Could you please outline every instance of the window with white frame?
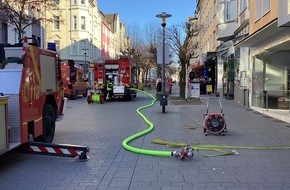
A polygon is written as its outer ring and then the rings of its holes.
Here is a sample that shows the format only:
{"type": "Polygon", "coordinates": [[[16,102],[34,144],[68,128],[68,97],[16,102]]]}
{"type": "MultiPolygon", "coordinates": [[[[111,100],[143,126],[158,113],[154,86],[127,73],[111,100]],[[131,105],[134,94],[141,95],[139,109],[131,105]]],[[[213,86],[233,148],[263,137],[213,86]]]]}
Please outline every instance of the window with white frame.
{"type": "Polygon", "coordinates": [[[247,7],[247,0],[242,0],[238,1],[240,2],[240,13],[244,11],[247,7]]]}
{"type": "Polygon", "coordinates": [[[254,16],[255,20],[258,20],[261,16],[261,0],[255,0],[255,6],[254,4],[255,9],[254,16]]]}
{"type": "Polygon", "coordinates": [[[85,4],[85,0],[81,0],[81,4],[84,5],[85,4]]]}
{"type": "Polygon", "coordinates": [[[226,3],[226,13],[225,17],[228,22],[231,18],[231,0],[227,0],[226,3]]]}
{"type": "Polygon", "coordinates": [[[81,16],[81,29],[84,30],[86,29],[85,24],[86,24],[85,21],[85,16],[81,16]]]}
{"type": "Polygon", "coordinates": [[[255,0],[255,5],[254,3],[255,9],[254,16],[255,20],[258,20],[259,19],[264,15],[270,11],[270,0],[255,0]]]}
{"type": "Polygon", "coordinates": [[[262,0],[262,4],[263,10],[262,15],[263,15],[270,11],[270,0],[262,0]]]}
{"type": "Polygon", "coordinates": [[[77,17],[75,16],[73,16],[73,30],[77,30],[77,17]]]}
{"type": "Polygon", "coordinates": [[[60,28],[60,17],[58,16],[53,16],[53,29],[55,30],[59,30],[60,28]]]}

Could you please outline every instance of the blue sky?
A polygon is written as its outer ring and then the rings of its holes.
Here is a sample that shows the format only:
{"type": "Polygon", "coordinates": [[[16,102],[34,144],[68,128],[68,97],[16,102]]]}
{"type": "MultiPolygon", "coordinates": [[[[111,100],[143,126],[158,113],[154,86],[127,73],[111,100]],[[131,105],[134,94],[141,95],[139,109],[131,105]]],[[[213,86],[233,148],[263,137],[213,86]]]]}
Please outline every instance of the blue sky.
{"type": "Polygon", "coordinates": [[[134,25],[137,24],[142,26],[148,24],[159,22],[160,24],[160,19],[154,17],[158,14],[162,12],[166,12],[172,15],[172,17],[167,19],[167,24],[169,25],[185,23],[187,16],[194,16],[194,13],[196,5],[196,0],[98,0],[98,6],[99,10],[105,14],[118,13],[120,17],[120,22],[125,23],[126,26],[134,25]]]}

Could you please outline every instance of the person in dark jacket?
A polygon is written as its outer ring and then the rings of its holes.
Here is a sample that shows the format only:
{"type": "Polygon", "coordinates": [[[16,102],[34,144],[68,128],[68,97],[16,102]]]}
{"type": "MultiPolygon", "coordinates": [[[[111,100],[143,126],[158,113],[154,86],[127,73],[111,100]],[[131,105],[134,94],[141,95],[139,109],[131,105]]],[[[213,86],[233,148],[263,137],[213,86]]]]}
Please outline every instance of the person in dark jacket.
{"type": "Polygon", "coordinates": [[[160,79],[158,79],[157,82],[156,86],[156,90],[157,92],[161,92],[162,88],[162,84],[160,79]]]}

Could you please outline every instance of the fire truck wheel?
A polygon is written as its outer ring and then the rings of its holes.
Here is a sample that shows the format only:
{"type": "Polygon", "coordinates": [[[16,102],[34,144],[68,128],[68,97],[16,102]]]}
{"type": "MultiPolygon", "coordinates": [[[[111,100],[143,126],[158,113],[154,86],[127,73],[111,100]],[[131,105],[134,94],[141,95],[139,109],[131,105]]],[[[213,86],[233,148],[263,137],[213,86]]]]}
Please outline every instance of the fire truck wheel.
{"type": "Polygon", "coordinates": [[[54,110],[52,106],[52,105],[46,103],[44,106],[42,115],[43,119],[43,135],[40,137],[40,141],[43,142],[51,143],[53,141],[55,130],[55,118],[56,118],[54,110]]]}

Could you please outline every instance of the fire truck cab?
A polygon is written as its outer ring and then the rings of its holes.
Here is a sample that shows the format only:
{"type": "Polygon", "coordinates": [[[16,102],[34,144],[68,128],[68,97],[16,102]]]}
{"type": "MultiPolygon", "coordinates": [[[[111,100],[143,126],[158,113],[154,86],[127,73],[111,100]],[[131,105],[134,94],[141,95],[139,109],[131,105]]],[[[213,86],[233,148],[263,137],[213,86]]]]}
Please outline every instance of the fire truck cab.
{"type": "Polygon", "coordinates": [[[76,65],[74,61],[75,60],[61,60],[61,80],[63,84],[64,90],[64,96],[71,99],[77,99],[78,96],[81,95],[86,98],[87,94],[88,87],[87,80],[84,76],[84,71],[82,67],[76,65]]]}
{"type": "Polygon", "coordinates": [[[105,89],[106,88],[107,82],[112,76],[113,83],[113,87],[112,98],[116,99],[117,98],[121,98],[127,100],[132,100],[132,98],[136,96],[136,92],[130,89],[131,87],[131,69],[130,65],[129,60],[128,58],[119,58],[121,59],[113,60],[105,60],[104,63],[95,63],[94,66],[94,76],[95,82],[99,85],[103,85],[105,89]]]}
{"type": "Polygon", "coordinates": [[[64,97],[60,74],[60,63],[56,54],[55,48],[52,46],[51,50],[47,49],[39,48],[36,42],[28,43],[28,38],[24,38],[23,43],[4,46],[5,58],[0,64],[0,151],[1,154],[17,147],[31,140],[49,143],[53,141],[55,130],[55,122],[61,120],[64,113],[67,101],[64,97]]]}

